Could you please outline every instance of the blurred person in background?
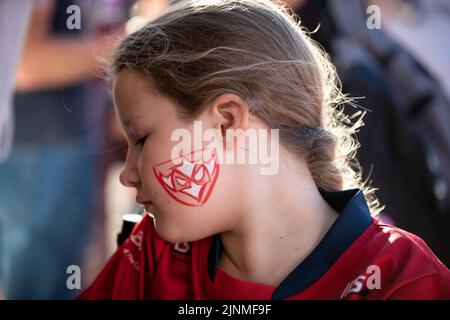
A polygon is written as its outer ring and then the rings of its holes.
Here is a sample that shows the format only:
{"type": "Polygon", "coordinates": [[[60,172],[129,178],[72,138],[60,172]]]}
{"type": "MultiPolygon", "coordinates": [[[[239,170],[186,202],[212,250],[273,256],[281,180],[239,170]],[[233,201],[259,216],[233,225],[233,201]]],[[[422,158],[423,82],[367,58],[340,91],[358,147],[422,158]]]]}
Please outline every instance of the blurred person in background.
{"type": "Polygon", "coordinates": [[[383,30],[395,39],[417,59],[421,62],[428,71],[439,81],[449,98],[450,98],[450,57],[449,53],[450,43],[450,37],[440,35],[446,35],[450,34],[450,0],[370,0],[369,4],[374,4],[379,6],[382,13],[382,20],[383,30]]]}
{"type": "Polygon", "coordinates": [[[75,293],[68,288],[66,271],[69,265],[81,265],[86,245],[89,239],[94,213],[99,157],[92,145],[92,130],[103,127],[101,122],[97,123],[90,118],[98,106],[92,105],[85,82],[100,70],[99,54],[106,55],[113,47],[113,37],[87,29],[83,23],[89,10],[85,6],[93,2],[59,1],[33,1],[33,10],[23,54],[16,77],[17,93],[14,100],[15,126],[15,139],[10,158],[0,166],[0,279],[4,286],[6,297],[10,299],[63,299],[72,297],[75,293]],[[69,28],[68,21],[70,14],[67,7],[75,4],[81,7],[81,28],[69,28]]]}
{"type": "MultiPolygon", "coordinates": [[[[310,35],[329,53],[333,63],[336,67],[345,93],[352,97],[361,97],[355,101],[367,112],[363,119],[365,124],[356,135],[362,145],[357,156],[366,179],[370,179],[378,190],[377,194],[382,204],[386,206],[382,216],[382,220],[396,225],[420,236],[427,242],[445,264],[450,265],[450,201],[448,189],[450,178],[450,110],[448,100],[442,88],[442,84],[407,51],[385,33],[383,21],[385,11],[380,10],[381,28],[369,28],[367,22],[369,17],[368,2],[361,0],[333,1],[325,0],[288,0],[287,2],[300,17],[303,26],[314,32],[310,35]]],[[[450,49],[441,45],[433,50],[445,54],[450,49]]],[[[350,114],[356,112],[348,104],[343,111],[350,114]]],[[[434,38],[439,38],[441,33],[437,29],[434,38]]],[[[415,27],[410,27],[411,32],[415,33],[415,27]]],[[[430,48],[423,47],[428,52],[430,48]]]]}

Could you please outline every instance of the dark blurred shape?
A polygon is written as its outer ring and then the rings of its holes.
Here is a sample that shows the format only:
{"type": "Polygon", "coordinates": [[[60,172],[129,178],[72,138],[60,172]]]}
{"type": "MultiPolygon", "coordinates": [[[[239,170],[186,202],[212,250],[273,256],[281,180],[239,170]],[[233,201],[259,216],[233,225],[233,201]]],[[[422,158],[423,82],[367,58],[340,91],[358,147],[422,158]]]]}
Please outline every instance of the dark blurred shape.
{"type": "Polygon", "coordinates": [[[122,217],[123,222],[122,224],[122,228],[120,232],[117,236],[117,246],[119,247],[127,240],[136,224],[140,222],[142,219],[142,215],[140,214],[127,214],[122,217]]]}

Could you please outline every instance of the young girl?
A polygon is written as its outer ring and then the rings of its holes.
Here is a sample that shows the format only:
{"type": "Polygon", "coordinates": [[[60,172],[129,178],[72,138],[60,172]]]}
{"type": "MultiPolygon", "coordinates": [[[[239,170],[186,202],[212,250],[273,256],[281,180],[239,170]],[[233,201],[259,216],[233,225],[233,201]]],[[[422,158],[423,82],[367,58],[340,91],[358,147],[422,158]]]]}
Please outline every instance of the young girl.
{"type": "Polygon", "coordinates": [[[334,70],[324,55],[284,9],[267,0],[218,0],[214,1],[179,1],[157,19],[124,40],[118,50],[113,63],[113,87],[116,110],[127,136],[129,149],[120,182],[137,190],[137,199],[147,210],[129,238],[118,250],[92,285],[80,295],[80,299],[450,299],[450,272],[435,256],[420,238],[376,220],[376,208],[370,190],[363,191],[358,172],[350,162],[356,148],[350,134],[355,131],[337,106],[339,97],[334,70]],[[247,160],[269,145],[270,152],[276,151],[278,161],[275,172],[263,175],[261,170],[267,163],[247,160]],[[201,146],[191,141],[180,149],[180,137],[195,136],[198,122],[204,131],[211,129],[218,134],[201,146]],[[243,146],[234,142],[250,137],[250,132],[267,133],[263,142],[243,146]],[[244,163],[232,163],[223,159],[241,152],[246,156],[244,163]]]}

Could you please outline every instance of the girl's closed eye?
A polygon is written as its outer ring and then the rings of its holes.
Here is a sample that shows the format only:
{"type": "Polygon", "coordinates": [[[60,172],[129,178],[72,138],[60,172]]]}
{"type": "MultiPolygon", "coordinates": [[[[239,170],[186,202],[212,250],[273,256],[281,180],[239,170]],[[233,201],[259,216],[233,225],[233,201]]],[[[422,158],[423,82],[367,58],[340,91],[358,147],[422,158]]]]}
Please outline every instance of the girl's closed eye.
{"type": "Polygon", "coordinates": [[[142,147],[145,143],[146,139],[147,139],[148,135],[146,135],[141,138],[136,140],[136,141],[134,145],[136,146],[138,145],[142,147]]]}

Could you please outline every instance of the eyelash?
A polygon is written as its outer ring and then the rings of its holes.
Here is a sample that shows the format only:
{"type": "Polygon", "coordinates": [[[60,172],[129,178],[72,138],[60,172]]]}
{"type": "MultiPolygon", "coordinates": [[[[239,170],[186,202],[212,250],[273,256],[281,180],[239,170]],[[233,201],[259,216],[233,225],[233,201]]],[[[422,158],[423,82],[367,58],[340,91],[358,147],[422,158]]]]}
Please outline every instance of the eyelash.
{"type": "Polygon", "coordinates": [[[134,145],[136,146],[138,145],[143,146],[148,136],[148,135],[145,136],[137,140],[136,141],[134,145]]]}

